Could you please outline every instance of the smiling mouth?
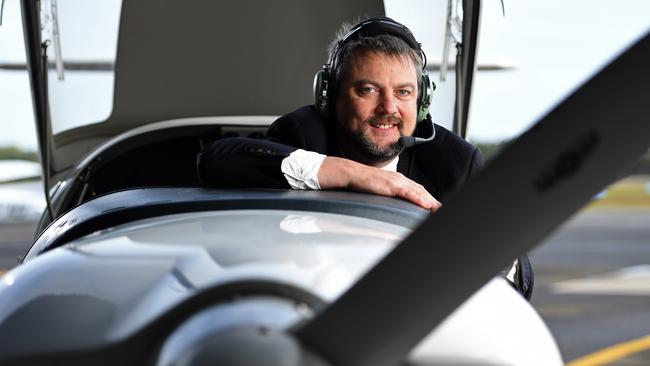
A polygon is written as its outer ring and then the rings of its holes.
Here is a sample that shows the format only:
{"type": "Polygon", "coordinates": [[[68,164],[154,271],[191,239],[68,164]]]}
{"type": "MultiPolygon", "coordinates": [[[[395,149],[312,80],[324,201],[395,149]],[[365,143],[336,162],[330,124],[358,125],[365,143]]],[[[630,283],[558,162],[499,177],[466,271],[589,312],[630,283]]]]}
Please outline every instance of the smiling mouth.
{"type": "Polygon", "coordinates": [[[381,116],[376,116],[371,118],[367,121],[370,126],[380,129],[390,129],[394,127],[398,127],[401,123],[400,119],[393,115],[386,116],[385,114],[381,116]]]}
{"type": "Polygon", "coordinates": [[[370,125],[377,128],[382,129],[389,129],[397,125],[391,124],[373,123],[370,124],[370,125]]]}

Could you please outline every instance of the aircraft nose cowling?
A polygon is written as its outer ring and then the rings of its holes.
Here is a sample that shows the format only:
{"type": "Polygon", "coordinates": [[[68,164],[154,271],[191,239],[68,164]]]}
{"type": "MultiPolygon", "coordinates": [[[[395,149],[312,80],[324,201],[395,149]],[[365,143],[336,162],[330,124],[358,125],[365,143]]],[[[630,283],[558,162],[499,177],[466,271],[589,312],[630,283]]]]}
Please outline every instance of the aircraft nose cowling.
{"type": "Polygon", "coordinates": [[[308,365],[323,366],[327,365],[316,357],[303,349],[300,344],[291,334],[262,327],[244,327],[224,330],[204,340],[178,355],[180,359],[173,361],[173,365],[193,366],[198,365],[227,365],[231,366],[244,365],[293,366],[308,365]]]}
{"type": "Polygon", "coordinates": [[[237,297],[215,304],[192,315],[172,331],[162,345],[156,365],[161,366],[225,365],[229,366],[248,365],[289,366],[328,366],[325,362],[305,348],[301,344],[290,331],[293,326],[313,316],[313,310],[307,304],[275,296],[261,295],[249,295],[241,297],[237,297]]]}

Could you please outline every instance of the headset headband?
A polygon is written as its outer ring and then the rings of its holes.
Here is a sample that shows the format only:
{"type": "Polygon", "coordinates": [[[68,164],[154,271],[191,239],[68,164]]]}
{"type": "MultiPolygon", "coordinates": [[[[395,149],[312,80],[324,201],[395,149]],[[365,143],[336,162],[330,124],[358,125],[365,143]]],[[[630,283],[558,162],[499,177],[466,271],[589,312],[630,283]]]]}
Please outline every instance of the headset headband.
{"type": "Polygon", "coordinates": [[[372,37],[380,35],[387,34],[395,36],[406,42],[408,46],[419,53],[422,61],[422,72],[426,71],[426,56],[421,47],[421,45],[415,38],[410,30],[405,26],[387,17],[374,17],[360,23],[343,36],[337,43],[336,47],[330,58],[328,63],[333,70],[339,53],[343,45],[350,41],[364,37],[372,37]]]}

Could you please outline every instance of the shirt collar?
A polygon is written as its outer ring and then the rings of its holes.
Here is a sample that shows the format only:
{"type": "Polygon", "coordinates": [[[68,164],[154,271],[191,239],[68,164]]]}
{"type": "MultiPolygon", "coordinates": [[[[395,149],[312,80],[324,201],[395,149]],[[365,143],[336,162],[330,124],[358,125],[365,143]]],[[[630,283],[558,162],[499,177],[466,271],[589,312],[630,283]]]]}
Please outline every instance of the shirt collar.
{"type": "Polygon", "coordinates": [[[380,169],[393,172],[397,172],[397,167],[399,160],[399,156],[396,156],[393,160],[383,167],[380,169]]]}

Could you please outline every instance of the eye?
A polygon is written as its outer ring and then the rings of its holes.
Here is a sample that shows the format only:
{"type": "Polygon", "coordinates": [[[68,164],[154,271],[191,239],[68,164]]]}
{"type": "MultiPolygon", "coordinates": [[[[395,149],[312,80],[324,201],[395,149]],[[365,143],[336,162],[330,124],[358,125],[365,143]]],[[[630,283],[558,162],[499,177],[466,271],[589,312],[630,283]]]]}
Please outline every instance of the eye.
{"type": "Polygon", "coordinates": [[[401,97],[406,97],[411,95],[412,91],[409,89],[398,89],[397,91],[397,95],[401,97]]]}
{"type": "Polygon", "coordinates": [[[357,93],[360,95],[364,95],[373,93],[376,89],[374,87],[370,86],[362,86],[358,88],[357,89],[357,93]]]}

